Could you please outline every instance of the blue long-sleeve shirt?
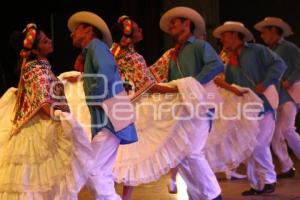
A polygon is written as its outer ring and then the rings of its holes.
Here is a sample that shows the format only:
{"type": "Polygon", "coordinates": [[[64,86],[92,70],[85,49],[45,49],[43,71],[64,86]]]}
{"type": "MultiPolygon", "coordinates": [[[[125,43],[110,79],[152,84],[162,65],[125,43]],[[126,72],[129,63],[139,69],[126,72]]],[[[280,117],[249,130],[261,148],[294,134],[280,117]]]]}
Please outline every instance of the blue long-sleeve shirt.
{"type": "Polygon", "coordinates": [[[109,130],[119,138],[121,144],[126,144],[131,143],[137,141],[137,135],[136,130],[134,124],[132,124],[118,132],[115,131],[111,123],[103,109],[99,105],[99,103],[114,96],[116,94],[124,90],[123,85],[118,72],[116,63],[109,49],[105,43],[98,39],[93,39],[86,48],[83,49],[84,59],[85,57],[84,69],[84,73],[83,86],[86,98],[87,105],[88,105],[91,116],[92,129],[92,133],[93,137],[103,128],[107,128],[109,130]]]}
{"type": "MultiPolygon", "coordinates": [[[[246,43],[242,48],[240,53],[238,57],[238,61],[240,66],[233,66],[229,64],[226,69],[225,78],[228,83],[234,83],[241,86],[251,88],[254,92],[257,84],[262,84],[264,88],[267,88],[269,85],[274,84],[278,86],[280,80],[286,68],[284,61],[275,53],[265,46],[258,44],[251,44],[246,43]]],[[[273,110],[265,97],[261,94],[257,94],[264,102],[264,112],[273,111],[273,110]]]]}
{"type": "Polygon", "coordinates": [[[171,60],[169,67],[169,81],[189,76],[193,76],[196,79],[202,84],[206,83],[213,79],[218,74],[224,71],[224,66],[218,55],[208,42],[200,40],[198,40],[195,36],[191,36],[180,50],[177,57],[177,61],[171,60]]]}
{"type": "MultiPolygon", "coordinates": [[[[283,59],[287,66],[287,68],[282,78],[283,82],[285,79],[291,85],[300,80],[300,49],[294,44],[293,43],[283,39],[282,39],[271,49],[274,51],[283,59]]],[[[285,89],[280,84],[279,90],[280,100],[280,104],[282,104],[289,101],[293,101],[294,102],[285,89]]]]}
{"type": "MultiPolygon", "coordinates": [[[[218,55],[209,43],[203,40],[198,40],[195,36],[191,36],[182,47],[179,52],[176,61],[171,60],[169,64],[169,71],[168,78],[169,76],[169,81],[178,79],[189,76],[192,76],[202,84],[204,84],[214,79],[217,74],[224,72],[224,66],[218,55]]],[[[210,128],[212,125],[212,116],[214,112],[214,109],[211,109],[207,116],[211,117],[210,124],[210,128]]]]}

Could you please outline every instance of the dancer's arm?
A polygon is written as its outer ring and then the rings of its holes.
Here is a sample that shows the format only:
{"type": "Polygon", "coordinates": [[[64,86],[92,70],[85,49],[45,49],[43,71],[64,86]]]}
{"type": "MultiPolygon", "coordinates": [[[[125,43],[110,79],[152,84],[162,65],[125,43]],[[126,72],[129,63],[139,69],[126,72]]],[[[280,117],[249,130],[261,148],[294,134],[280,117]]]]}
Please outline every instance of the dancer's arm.
{"type": "Polygon", "coordinates": [[[157,84],[155,85],[148,90],[149,93],[176,93],[178,92],[178,88],[164,86],[157,84]]]}
{"type": "Polygon", "coordinates": [[[214,81],[216,84],[218,86],[232,92],[237,95],[240,96],[244,96],[242,95],[248,91],[241,91],[237,88],[231,85],[225,81],[225,80],[218,76],[218,77],[215,78],[214,81]]]}

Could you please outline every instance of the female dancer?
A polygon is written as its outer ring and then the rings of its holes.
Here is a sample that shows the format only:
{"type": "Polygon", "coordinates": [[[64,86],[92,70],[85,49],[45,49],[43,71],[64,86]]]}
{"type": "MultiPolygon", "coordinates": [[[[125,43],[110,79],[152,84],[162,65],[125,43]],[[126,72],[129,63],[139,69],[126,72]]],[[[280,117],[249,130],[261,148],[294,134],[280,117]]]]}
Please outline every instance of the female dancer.
{"type": "Polygon", "coordinates": [[[70,115],[62,84],[54,75],[51,70],[51,66],[46,56],[53,51],[52,41],[46,35],[43,31],[39,30],[35,24],[28,24],[23,32],[16,31],[12,34],[11,39],[13,45],[21,57],[20,67],[21,73],[18,89],[14,88],[10,88],[0,99],[0,112],[2,116],[0,122],[0,200],[22,199],[39,200],[52,200],[56,199],[73,200],[77,199],[77,195],[86,180],[88,176],[90,166],[93,161],[91,155],[92,149],[84,131],[74,118],[70,115]]]}

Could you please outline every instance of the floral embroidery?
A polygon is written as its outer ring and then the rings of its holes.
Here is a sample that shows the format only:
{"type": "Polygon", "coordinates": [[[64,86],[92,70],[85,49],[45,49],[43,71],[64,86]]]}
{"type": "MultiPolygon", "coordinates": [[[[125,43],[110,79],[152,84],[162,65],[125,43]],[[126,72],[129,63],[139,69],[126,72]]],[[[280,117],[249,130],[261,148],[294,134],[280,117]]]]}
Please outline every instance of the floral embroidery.
{"type": "Polygon", "coordinates": [[[169,63],[171,59],[174,54],[175,48],[172,48],[165,52],[162,57],[157,60],[154,64],[150,66],[150,70],[151,72],[154,76],[158,83],[159,82],[168,82],[168,75],[169,67],[169,63]]]}
{"type": "Polygon", "coordinates": [[[220,53],[220,56],[219,54],[221,61],[222,59],[223,64],[226,65],[230,62],[229,61],[228,52],[227,52],[224,50],[223,49],[220,53]]]}
{"type": "Polygon", "coordinates": [[[20,97],[18,101],[12,134],[16,134],[25,123],[32,118],[37,111],[45,104],[51,104],[54,109],[59,109],[65,111],[69,111],[66,99],[64,95],[64,90],[63,85],[55,76],[51,71],[51,67],[48,61],[44,60],[35,61],[28,62],[23,68],[23,76],[20,80],[22,85],[18,92],[21,92],[20,97]]]}
{"type": "Polygon", "coordinates": [[[156,83],[155,79],[149,70],[149,69],[146,64],[144,58],[139,54],[132,47],[128,47],[126,48],[121,48],[115,56],[116,61],[117,61],[119,73],[120,74],[122,79],[125,83],[125,85],[124,83],[125,88],[129,94],[130,98],[134,98],[145,92],[151,86],[156,83]]]}

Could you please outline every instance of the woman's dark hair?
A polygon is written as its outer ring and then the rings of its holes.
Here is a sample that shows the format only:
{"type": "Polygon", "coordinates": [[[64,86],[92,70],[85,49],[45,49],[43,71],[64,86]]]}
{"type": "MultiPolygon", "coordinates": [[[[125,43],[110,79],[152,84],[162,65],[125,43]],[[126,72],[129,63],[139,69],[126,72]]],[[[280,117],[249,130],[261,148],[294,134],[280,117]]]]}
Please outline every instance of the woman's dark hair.
{"type": "Polygon", "coordinates": [[[127,43],[130,43],[134,33],[133,26],[134,21],[129,18],[128,16],[124,15],[120,17],[119,17],[117,21],[111,28],[111,32],[113,41],[117,43],[119,43],[122,39],[123,36],[127,38],[128,39],[127,43]],[[126,23],[127,22],[129,23],[126,23]]]}
{"type": "MultiPolygon", "coordinates": [[[[9,40],[10,44],[16,53],[19,57],[19,61],[17,63],[17,67],[16,71],[20,71],[20,69],[22,62],[22,58],[19,56],[20,52],[24,47],[23,48],[23,44],[25,37],[26,33],[24,33],[20,31],[14,31],[10,36],[9,40]]],[[[39,42],[39,36],[41,32],[41,30],[37,30],[36,34],[36,38],[34,42],[33,41],[32,49],[37,49],[37,46],[39,42]]],[[[27,57],[28,61],[33,60],[37,58],[35,54],[30,54],[28,58],[27,57]]]]}
{"type": "Polygon", "coordinates": [[[119,23],[115,23],[111,28],[112,38],[114,42],[119,42],[121,39],[123,35],[123,25],[119,23]]]}
{"type": "Polygon", "coordinates": [[[25,34],[20,31],[14,31],[10,36],[9,40],[10,44],[16,53],[19,53],[23,47],[23,42],[25,35],[25,34]]]}
{"type": "MultiPolygon", "coordinates": [[[[15,31],[10,35],[10,39],[9,40],[11,45],[15,51],[16,53],[20,53],[20,51],[24,48],[23,46],[23,42],[25,38],[26,33],[24,33],[20,31],[15,31]]],[[[41,32],[41,30],[37,30],[36,34],[36,38],[34,42],[33,41],[32,49],[37,49],[37,46],[39,42],[39,36],[41,32]]],[[[31,56],[34,56],[32,53],[31,56]]],[[[29,59],[30,61],[30,58],[29,59]]]]}

